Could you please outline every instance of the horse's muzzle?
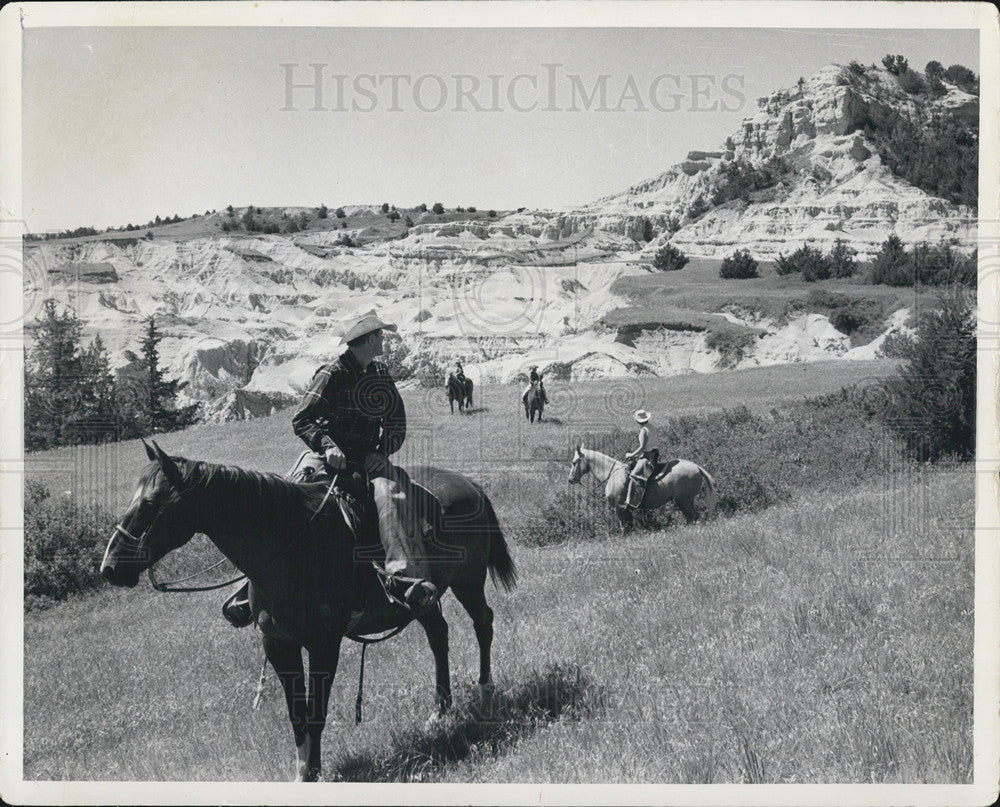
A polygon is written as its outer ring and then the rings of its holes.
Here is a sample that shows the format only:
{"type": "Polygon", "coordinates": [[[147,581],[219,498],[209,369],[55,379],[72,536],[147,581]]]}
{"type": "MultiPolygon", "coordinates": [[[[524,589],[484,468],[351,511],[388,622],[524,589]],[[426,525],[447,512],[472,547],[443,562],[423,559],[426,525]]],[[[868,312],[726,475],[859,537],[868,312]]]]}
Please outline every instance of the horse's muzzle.
{"type": "Polygon", "coordinates": [[[102,564],[100,572],[102,576],[105,580],[113,585],[121,587],[133,588],[139,583],[139,575],[137,572],[133,574],[124,574],[114,565],[108,562],[102,564]]]}

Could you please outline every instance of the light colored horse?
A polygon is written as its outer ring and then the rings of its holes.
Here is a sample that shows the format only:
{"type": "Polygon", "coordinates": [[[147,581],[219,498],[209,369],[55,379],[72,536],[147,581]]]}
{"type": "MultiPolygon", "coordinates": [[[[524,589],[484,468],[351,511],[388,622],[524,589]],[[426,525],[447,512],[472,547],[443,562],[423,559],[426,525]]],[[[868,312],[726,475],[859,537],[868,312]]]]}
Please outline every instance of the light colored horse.
{"type": "MultiPolygon", "coordinates": [[[[664,475],[651,478],[647,484],[647,490],[642,503],[642,510],[655,510],[672,501],[684,515],[688,523],[695,521],[697,517],[693,501],[705,485],[706,491],[706,517],[711,515],[717,503],[713,477],[696,463],[680,458],[664,475]]],[[[574,451],[569,479],[569,484],[579,484],[582,477],[589,471],[604,487],[604,495],[610,507],[615,511],[623,534],[632,524],[632,512],[625,504],[629,479],[628,468],[625,462],[591,449],[584,448],[581,442],[574,451]]]]}

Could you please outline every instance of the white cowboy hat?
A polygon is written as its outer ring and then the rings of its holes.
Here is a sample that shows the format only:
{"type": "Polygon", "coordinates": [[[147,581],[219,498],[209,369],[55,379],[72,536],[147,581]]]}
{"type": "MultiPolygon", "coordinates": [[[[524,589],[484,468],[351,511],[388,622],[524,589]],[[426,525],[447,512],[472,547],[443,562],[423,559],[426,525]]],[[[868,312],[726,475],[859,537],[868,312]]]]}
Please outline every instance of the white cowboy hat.
{"type": "Polygon", "coordinates": [[[638,409],[634,414],[634,418],[636,422],[640,423],[645,423],[649,420],[650,416],[648,412],[643,409],[638,409]]]}
{"type": "Polygon", "coordinates": [[[348,317],[343,322],[344,333],[341,340],[341,344],[345,344],[359,337],[376,330],[385,330],[396,331],[398,327],[394,324],[383,322],[378,316],[374,308],[365,313],[348,317]]]}

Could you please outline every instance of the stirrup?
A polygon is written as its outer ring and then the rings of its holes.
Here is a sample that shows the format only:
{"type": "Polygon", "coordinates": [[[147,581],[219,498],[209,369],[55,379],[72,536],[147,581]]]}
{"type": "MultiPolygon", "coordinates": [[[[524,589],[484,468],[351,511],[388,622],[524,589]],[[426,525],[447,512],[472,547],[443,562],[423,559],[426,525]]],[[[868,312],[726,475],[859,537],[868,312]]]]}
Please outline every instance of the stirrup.
{"type": "Polygon", "coordinates": [[[246,584],[225,601],[222,607],[222,613],[224,617],[233,627],[238,628],[246,627],[253,623],[253,617],[248,594],[248,584],[246,584]]]}

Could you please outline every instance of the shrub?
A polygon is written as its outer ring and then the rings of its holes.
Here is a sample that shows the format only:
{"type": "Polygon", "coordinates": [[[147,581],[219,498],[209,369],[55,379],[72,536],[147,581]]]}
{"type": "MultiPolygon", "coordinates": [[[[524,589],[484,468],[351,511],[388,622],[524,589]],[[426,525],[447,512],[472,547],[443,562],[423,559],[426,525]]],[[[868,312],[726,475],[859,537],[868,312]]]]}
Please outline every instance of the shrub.
{"type": "Polygon", "coordinates": [[[338,207],[335,212],[335,216],[339,219],[345,218],[346,214],[342,207],[338,207]]]}
{"type": "Polygon", "coordinates": [[[841,311],[834,314],[831,320],[831,323],[835,329],[842,333],[849,335],[855,332],[865,325],[867,321],[864,317],[856,313],[848,311],[841,311]]]}
{"type": "Polygon", "coordinates": [[[444,214],[444,209],[443,205],[439,202],[435,202],[432,208],[432,212],[436,214],[444,214]]]}
{"type": "Polygon", "coordinates": [[[720,268],[719,276],[724,279],[746,279],[758,277],[757,269],[758,265],[747,250],[738,250],[724,259],[720,268]]]}
{"type": "MultiPolygon", "coordinates": [[[[598,537],[598,526],[602,526],[601,533],[606,533],[601,517],[594,512],[593,497],[576,495],[567,490],[559,490],[548,503],[544,505],[539,513],[527,515],[520,530],[520,541],[529,545],[540,546],[553,545],[582,540],[593,540],[598,537]]],[[[607,505],[598,499],[601,505],[607,505]]]]}
{"type": "Polygon", "coordinates": [[[400,215],[397,211],[393,210],[387,214],[387,218],[391,221],[395,221],[399,219],[400,215]]]}
{"type": "Polygon", "coordinates": [[[955,64],[948,67],[944,72],[944,78],[964,90],[969,92],[978,93],[978,80],[974,72],[962,65],[955,64]]]}
{"type": "Polygon", "coordinates": [[[384,202],[381,206],[380,210],[383,214],[388,213],[390,208],[388,203],[384,202]]]}
{"type": "Polygon", "coordinates": [[[775,269],[779,275],[787,275],[796,272],[800,272],[805,280],[812,281],[830,278],[831,274],[830,262],[818,248],[813,248],[805,245],[788,256],[779,255],[775,263],[775,269]]]}
{"type": "Polygon", "coordinates": [[[353,247],[357,246],[349,234],[344,234],[334,243],[339,246],[349,247],[353,247]]]}
{"type": "Polygon", "coordinates": [[[285,227],[285,233],[294,233],[300,231],[300,227],[296,218],[291,218],[286,222],[285,227]]]}
{"type": "Polygon", "coordinates": [[[901,55],[886,55],[882,60],[883,65],[891,73],[898,76],[905,72],[908,68],[908,61],[901,55]]]}
{"type": "Polygon", "coordinates": [[[970,459],[975,455],[976,434],[975,425],[977,349],[972,305],[965,293],[955,287],[943,296],[940,310],[926,312],[918,323],[916,340],[905,349],[908,363],[888,386],[891,407],[888,413],[888,423],[905,441],[908,451],[918,460],[934,460],[949,456],[970,459]]]}
{"type": "Polygon", "coordinates": [[[906,69],[898,77],[901,88],[909,94],[918,94],[926,90],[926,85],[920,74],[910,69],[906,69]]]}
{"type": "Polygon", "coordinates": [[[325,204],[321,204],[321,205],[317,210],[317,217],[320,219],[326,219],[328,216],[328,209],[325,204]]]}
{"type": "Polygon", "coordinates": [[[418,206],[417,210],[420,212],[427,212],[427,207],[426,203],[422,203],[418,206]]]}
{"type": "Polygon", "coordinates": [[[491,209],[490,209],[487,214],[489,218],[494,218],[497,216],[497,212],[495,210],[491,209]]]}
{"type": "Polygon", "coordinates": [[[408,214],[405,218],[404,223],[407,228],[411,228],[415,225],[412,219],[408,214]]]}
{"type": "Polygon", "coordinates": [[[849,70],[855,75],[861,77],[865,76],[866,69],[864,66],[855,60],[852,60],[848,66],[849,70]]]}
{"type": "Polygon", "coordinates": [[[642,228],[642,240],[648,243],[654,239],[654,232],[652,223],[649,218],[644,218],[642,228]]]}
{"type": "Polygon", "coordinates": [[[266,234],[274,234],[280,232],[280,228],[275,222],[269,222],[264,224],[262,228],[262,232],[266,234]]]}
{"type": "Polygon", "coordinates": [[[25,485],[24,508],[24,588],[26,609],[42,607],[76,593],[97,587],[102,583],[99,568],[103,550],[113,518],[99,507],[80,505],[68,494],[52,496],[44,486],[32,480],[27,480],[25,485]]]}
{"type": "Polygon", "coordinates": [[[879,252],[869,263],[870,278],[872,283],[896,286],[912,286],[914,281],[913,273],[902,242],[896,234],[891,234],[882,245],[879,252]]]}
{"type": "Polygon", "coordinates": [[[726,369],[734,367],[743,359],[756,340],[754,332],[732,329],[734,330],[711,331],[706,338],[706,346],[711,350],[717,351],[721,354],[718,364],[721,368],[726,369]]]}
{"type": "Polygon", "coordinates": [[[687,264],[689,260],[685,254],[668,242],[656,252],[653,261],[653,265],[658,269],[666,271],[678,270],[682,268],[687,264]]]}
{"type": "Polygon", "coordinates": [[[926,64],[924,72],[928,81],[939,80],[944,77],[945,73],[943,65],[934,59],[926,64]]]}
{"type": "Polygon", "coordinates": [[[828,257],[829,266],[833,277],[840,278],[844,278],[853,276],[857,269],[857,263],[855,259],[856,251],[842,239],[837,239],[828,257]]]}
{"type": "Polygon", "coordinates": [[[474,206],[469,206],[466,210],[470,213],[476,213],[478,209],[474,206]]]}

